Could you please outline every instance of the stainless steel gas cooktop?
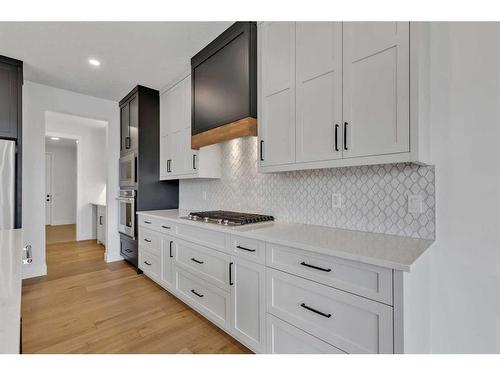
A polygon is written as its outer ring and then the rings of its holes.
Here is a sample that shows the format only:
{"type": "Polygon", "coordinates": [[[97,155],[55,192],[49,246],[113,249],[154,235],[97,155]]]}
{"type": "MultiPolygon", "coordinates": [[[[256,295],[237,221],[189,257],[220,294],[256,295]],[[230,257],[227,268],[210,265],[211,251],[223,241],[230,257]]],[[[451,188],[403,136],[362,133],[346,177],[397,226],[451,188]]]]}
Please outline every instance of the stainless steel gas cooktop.
{"type": "Polygon", "coordinates": [[[190,220],[211,223],[219,224],[220,225],[233,226],[257,223],[271,221],[275,220],[273,216],[238,212],[217,210],[218,211],[210,211],[192,212],[185,218],[190,220]]]}

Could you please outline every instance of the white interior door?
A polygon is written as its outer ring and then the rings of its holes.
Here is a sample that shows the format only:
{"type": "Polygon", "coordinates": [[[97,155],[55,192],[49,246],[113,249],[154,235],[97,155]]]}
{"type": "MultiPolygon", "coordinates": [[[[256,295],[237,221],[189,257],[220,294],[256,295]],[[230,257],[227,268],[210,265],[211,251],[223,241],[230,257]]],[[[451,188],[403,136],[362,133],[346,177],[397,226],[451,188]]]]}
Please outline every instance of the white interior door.
{"type": "Polygon", "coordinates": [[[46,225],[51,225],[52,221],[52,202],[53,198],[52,193],[52,177],[53,155],[50,153],[46,153],[45,160],[46,173],[45,176],[45,207],[46,221],[46,225]]]}
{"type": "Polygon", "coordinates": [[[296,22],[296,128],[297,162],[305,162],[338,159],[342,158],[342,31],[342,22],[296,22]]]}
{"type": "Polygon", "coordinates": [[[347,130],[347,141],[343,151],[343,158],[409,152],[409,22],[343,22],[343,111],[344,125],[347,130]]]}

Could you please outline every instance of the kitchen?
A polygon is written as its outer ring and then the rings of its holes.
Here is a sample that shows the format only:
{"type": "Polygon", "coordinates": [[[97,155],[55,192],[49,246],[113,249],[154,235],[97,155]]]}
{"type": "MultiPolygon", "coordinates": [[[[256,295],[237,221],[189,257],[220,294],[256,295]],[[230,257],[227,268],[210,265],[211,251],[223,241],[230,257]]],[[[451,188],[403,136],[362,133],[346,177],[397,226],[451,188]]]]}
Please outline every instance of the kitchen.
{"type": "MultiPolygon", "coordinates": [[[[2,188],[8,184],[9,209],[2,227],[23,229],[2,231],[2,254],[8,254],[11,266],[2,269],[2,280],[19,275],[12,287],[18,291],[10,324],[1,326],[0,335],[13,338],[5,353],[187,353],[338,354],[498,353],[498,330],[493,329],[498,312],[497,238],[499,177],[493,163],[496,135],[494,102],[499,98],[497,70],[500,54],[486,47],[498,41],[500,28],[497,23],[423,22],[239,22],[125,23],[0,23],[0,64],[10,73],[2,75],[0,95],[3,105],[1,134],[3,151],[2,188]],[[106,183],[104,216],[105,248],[92,239],[64,243],[58,250],[45,242],[42,223],[44,196],[36,188],[44,182],[43,156],[47,112],[65,113],[106,122],[106,183]],[[110,66],[121,58],[118,43],[110,52],[88,53],[88,66],[68,61],[58,85],[32,68],[67,57],[54,55],[49,62],[29,50],[30,44],[64,37],[106,40],[106,47],[132,27],[137,27],[136,48],[146,56],[153,56],[158,42],[170,48],[160,62],[149,69],[131,62],[129,81],[118,83],[126,64],[112,72],[110,66]],[[470,119],[479,114],[480,132],[470,131],[470,119]],[[481,148],[474,152],[461,146],[475,144],[480,134],[481,148]],[[157,35],[149,44],[143,42],[146,35],[157,35]],[[116,79],[116,86],[99,83],[116,79]],[[489,42],[478,46],[476,38],[489,42]]],[[[65,52],[81,56],[82,43],[65,52]]]]}

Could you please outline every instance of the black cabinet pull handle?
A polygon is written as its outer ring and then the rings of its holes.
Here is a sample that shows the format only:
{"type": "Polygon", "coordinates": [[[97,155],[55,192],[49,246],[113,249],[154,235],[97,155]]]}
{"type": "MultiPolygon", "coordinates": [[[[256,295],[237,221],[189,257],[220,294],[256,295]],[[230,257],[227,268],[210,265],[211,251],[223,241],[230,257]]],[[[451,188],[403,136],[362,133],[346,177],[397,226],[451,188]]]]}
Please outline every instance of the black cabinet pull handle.
{"type": "Polygon", "coordinates": [[[344,150],[348,150],[347,143],[347,130],[348,122],[344,122],[344,132],[343,136],[344,140],[344,150]]]}
{"type": "Polygon", "coordinates": [[[99,225],[103,225],[102,221],[103,217],[104,216],[100,216],[99,219],[99,225]]]}
{"type": "Polygon", "coordinates": [[[170,246],[169,250],[169,254],[170,258],[173,258],[172,251],[172,249],[173,241],[170,241],[169,247],[170,246]]]}
{"type": "Polygon", "coordinates": [[[130,253],[133,251],[129,249],[125,249],[125,252],[130,253]]]}
{"type": "Polygon", "coordinates": [[[329,318],[333,315],[331,314],[326,314],[322,312],[308,306],[304,303],[300,303],[302,304],[300,306],[308,310],[325,317],[328,318],[329,318]]]}
{"type": "Polygon", "coordinates": [[[167,172],[170,173],[171,171],[171,161],[169,158],[167,161],[167,172]]]}
{"type": "Polygon", "coordinates": [[[145,224],[151,224],[151,221],[144,221],[145,224]]]}
{"type": "Polygon", "coordinates": [[[263,161],[264,161],[263,152],[263,150],[264,140],[261,140],[260,143],[260,160],[263,161]]]}
{"type": "Polygon", "coordinates": [[[146,261],[144,261],[144,265],[145,264],[149,266],[151,266],[151,263],[150,263],[146,261]]]}
{"type": "Polygon", "coordinates": [[[204,262],[202,261],[200,261],[194,258],[192,258],[190,259],[196,263],[200,264],[204,264],[204,262]]]}
{"type": "Polygon", "coordinates": [[[335,151],[339,152],[338,143],[338,131],[339,125],[337,124],[335,124],[335,151]]]}
{"type": "Polygon", "coordinates": [[[244,247],[238,245],[237,247],[236,245],[237,248],[243,250],[251,252],[255,252],[256,251],[255,249],[251,249],[244,247]]]}
{"type": "Polygon", "coordinates": [[[171,227],[162,225],[161,227],[165,229],[171,229],[171,227]]]}
{"type": "Polygon", "coordinates": [[[202,294],[197,293],[194,289],[191,289],[191,292],[197,296],[201,298],[205,296],[202,294]]]}
{"type": "Polygon", "coordinates": [[[301,262],[300,264],[307,267],[322,271],[327,272],[331,272],[332,270],[331,268],[325,269],[327,268],[323,268],[309,264],[308,264],[305,262],[301,262]]]}
{"type": "Polygon", "coordinates": [[[194,170],[198,169],[196,167],[196,156],[198,155],[194,154],[193,155],[193,168],[194,170]]]}
{"type": "Polygon", "coordinates": [[[125,148],[128,149],[131,147],[131,139],[128,135],[126,138],[125,136],[125,148]]]}
{"type": "Polygon", "coordinates": [[[229,265],[229,286],[234,285],[233,281],[232,280],[232,268],[233,262],[230,262],[229,265]]]}
{"type": "Polygon", "coordinates": [[[145,237],[144,241],[150,243],[151,243],[151,240],[146,238],[145,237]]]}

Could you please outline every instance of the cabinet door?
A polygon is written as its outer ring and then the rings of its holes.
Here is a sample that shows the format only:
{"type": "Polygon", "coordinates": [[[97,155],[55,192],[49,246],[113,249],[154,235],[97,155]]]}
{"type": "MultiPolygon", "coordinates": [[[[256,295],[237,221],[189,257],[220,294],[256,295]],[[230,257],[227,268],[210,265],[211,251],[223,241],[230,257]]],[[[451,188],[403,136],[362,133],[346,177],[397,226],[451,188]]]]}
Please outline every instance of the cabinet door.
{"type": "Polygon", "coordinates": [[[169,289],[173,288],[173,263],[175,255],[175,249],[174,238],[167,236],[162,236],[161,239],[161,282],[165,288],[169,289]]]}
{"type": "Polygon", "coordinates": [[[296,141],[297,162],[306,162],[338,159],[342,157],[342,38],[342,22],[297,22],[296,27],[296,141]]]}
{"type": "Polygon", "coordinates": [[[172,134],[166,134],[161,136],[160,143],[160,177],[168,177],[172,175],[172,160],[173,152],[172,148],[174,144],[172,138],[172,134]]]}
{"type": "Polygon", "coordinates": [[[344,158],[397,153],[409,151],[409,22],[344,22],[343,27],[343,125],[347,131],[343,154],[344,158]]]}
{"type": "Polygon", "coordinates": [[[120,107],[120,115],[121,137],[121,150],[122,152],[126,151],[130,148],[129,145],[129,105],[130,104],[126,103],[120,107]]]}
{"type": "Polygon", "coordinates": [[[260,162],[262,166],[289,164],[295,162],[295,22],[266,22],[260,25],[258,39],[260,44],[259,57],[259,112],[259,144],[261,148],[260,162]]]}
{"type": "Polygon", "coordinates": [[[130,145],[130,149],[135,150],[138,148],[138,137],[139,115],[139,98],[136,94],[129,102],[129,127],[130,145]]]}
{"type": "Polygon", "coordinates": [[[0,63],[0,137],[13,138],[17,138],[18,102],[18,68],[9,64],[0,63]]]}
{"type": "Polygon", "coordinates": [[[261,353],[265,352],[266,339],[265,334],[265,305],[266,301],[265,296],[265,266],[235,257],[231,257],[230,272],[231,298],[231,333],[243,343],[256,352],[261,353]]]}

